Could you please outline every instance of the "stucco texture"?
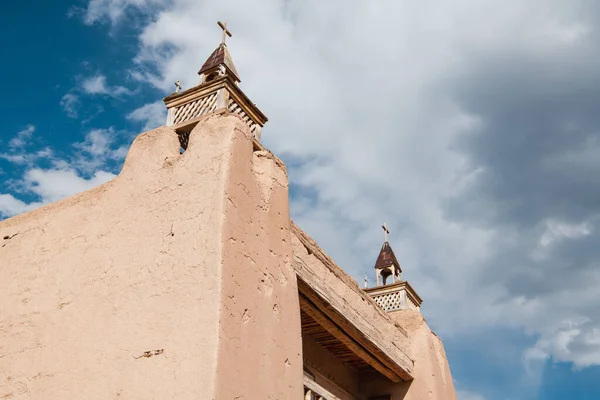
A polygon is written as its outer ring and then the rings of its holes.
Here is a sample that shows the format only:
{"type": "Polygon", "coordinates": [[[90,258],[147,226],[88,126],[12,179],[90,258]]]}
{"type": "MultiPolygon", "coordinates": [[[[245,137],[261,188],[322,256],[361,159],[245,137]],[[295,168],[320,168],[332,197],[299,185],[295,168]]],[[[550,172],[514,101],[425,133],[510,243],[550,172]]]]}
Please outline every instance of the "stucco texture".
{"type": "Polygon", "coordinates": [[[287,178],[284,166],[267,152],[253,152],[251,135],[243,121],[233,115],[211,115],[193,129],[187,151],[180,156],[177,134],[165,126],[138,136],[131,147],[121,173],[115,179],[99,187],[29,213],[0,222],[0,399],[58,400],[63,399],[289,399],[302,397],[302,370],[300,325],[296,281],[292,265],[287,178]]]}
{"type": "Polygon", "coordinates": [[[422,314],[418,311],[409,309],[389,313],[392,320],[406,331],[409,338],[408,353],[414,361],[414,380],[397,384],[392,383],[380,378],[366,381],[361,390],[374,395],[391,394],[393,399],[416,400],[456,400],[456,394],[449,366],[443,345],[439,337],[430,330],[422,314]]]}

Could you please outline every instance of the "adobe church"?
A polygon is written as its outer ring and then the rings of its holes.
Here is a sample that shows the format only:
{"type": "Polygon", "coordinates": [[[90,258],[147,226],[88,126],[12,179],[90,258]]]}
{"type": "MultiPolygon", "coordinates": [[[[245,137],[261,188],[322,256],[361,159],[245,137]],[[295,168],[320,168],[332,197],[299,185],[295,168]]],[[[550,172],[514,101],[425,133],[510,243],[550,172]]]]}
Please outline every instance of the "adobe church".
{"type": "Polygon", "coordinates": [[[374,248],[376,287],[362,288],[290,219],[286,165],[259,142],[267,118],[239,87],[240,79],[225,42],[228,27],[222,23],[223,40],[199,71],[199,85],[164,98],[168,114],[166,125],[138,136],[130,148],[121,173],[107,184],[35,210],[0,222],[0,400],[114,400],[118,399],[279,400],[451,400],[457,397],[441,340],[430,330],[420,312],[421,298],[401,274],[401,267],[386,237],[379,253],[374,248]]]}

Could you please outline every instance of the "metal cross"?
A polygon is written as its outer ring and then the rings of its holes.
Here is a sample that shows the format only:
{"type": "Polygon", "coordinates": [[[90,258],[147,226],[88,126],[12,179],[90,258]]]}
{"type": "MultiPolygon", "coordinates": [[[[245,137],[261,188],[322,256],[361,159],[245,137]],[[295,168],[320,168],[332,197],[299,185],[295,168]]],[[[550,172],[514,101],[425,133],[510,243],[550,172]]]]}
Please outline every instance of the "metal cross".
{"type": "Polygon", "coordinates": [[[382,226],[382,228],[384,231],[384,237],[386,244],[388,241],[388,234],[390,233],[387,227],[386,223],[385,222],[382,226]]]}
{"type": "Polygon", "coordinates": [[[181,89],[181,82],[179,80],[174,83],[174,84],[176,88],[175,93],[179,93],[179,92],[181,89]]]}
{"type": "Polygon", "coordinates": [[[226,36],[232,37],[232,33],[227,29],[227,24],[226,22],[224,23],[220,21],[218,21],[218,25],[220,26],[223,31],[222,36],[222,44],[225,44],[226,38],[226,36]]]}

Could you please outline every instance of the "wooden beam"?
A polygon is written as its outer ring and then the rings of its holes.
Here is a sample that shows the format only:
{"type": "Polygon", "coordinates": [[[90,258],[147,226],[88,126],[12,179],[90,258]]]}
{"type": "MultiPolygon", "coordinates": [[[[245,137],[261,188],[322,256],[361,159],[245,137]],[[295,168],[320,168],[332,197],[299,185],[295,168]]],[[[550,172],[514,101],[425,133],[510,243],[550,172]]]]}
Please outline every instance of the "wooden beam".
{"type": "MultiPolygon", "coordinates": [[[[340,398],[334,395],[318,384],[305,373],[303,379],[303,383],[306,391],[312,395],[323,396],[318,398],[324,398],[328,400],[341,400],[340,398]]],[[[313,397],[309,397],[305,396],[306,399],[312,399],[313,397]]]]}
{"type": "Polygon", "coordinates": [[[393,382],[397,383],[403,380],[412,380],[411,376],[409,366],[400,366],[391,359],[373,343],[349,321],[314,291],[308,284],[298,277],[298,283],[301,310],[305,312],[321,325],[327,331],[345,345],[358,356],[393,382]]]}
{"type": "Polygon", "coordinates": [[[350,337],[336,324],[328,318],[313,304],[304,296],[300,294],[300,308],[314,319],[326,330],[338,340],[348,347],[352,351],[370,365],[389,379],[395,382],[400,381],[399,377],[382,364],[367,351],[358,343],[350,337]]]}

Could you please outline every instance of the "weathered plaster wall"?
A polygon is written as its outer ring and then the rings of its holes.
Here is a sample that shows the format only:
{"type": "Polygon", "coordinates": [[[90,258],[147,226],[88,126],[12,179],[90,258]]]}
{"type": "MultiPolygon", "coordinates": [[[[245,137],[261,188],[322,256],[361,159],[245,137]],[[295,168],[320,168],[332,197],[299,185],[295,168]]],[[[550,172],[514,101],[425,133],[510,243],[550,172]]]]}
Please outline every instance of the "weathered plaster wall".
{"type": "Polygon", "coordinates": [[[414,373],[415,379],[411,382],[394,384],[380,377],[361,381],[361,390],[371,396],[387,394],[391,394],[393,398],[400,398],[406,400],[420,400],[424,399],[439,400],[456,400],[456,395],[449,366],[441,340],[431,331],[420,312],[412,310],[403,310],[389,313],[390,317],[407,331],[410,341],[409,354],[414,361],[414,373]]]}
{"type": "Polygon", "coordinates": [[[291,266],[287,181],[284,168],[266,153],[253,153],[249,131],[238,117],[214,115],[199,123],[191,135],[188,151],[179,156],[179,144],[174,131],[164,127],[140,135],[133,143],[121,174],[105,185],[29,213],[0,222],[0,398],[40,400],[55,399],[203,399],[232,398],[243,393],[248,398],[299,398],[302,394],[301,344],[296,285],[291,266]]]}
{"type": "Polygon", "coordinates": [[[221,317],[216,399],[288,399],[301,398],[303,393],[300,316],[295,272],[292,265],[288,187],[287,175],[284,164],[267,151],[253,151],[252,136],[244,123],[238,120],[243,126],[235,129],[234,142],[230,148],[229,177],[225,189],[225,212],[227,222],[223,228],[223,294],[221,298],[223,310],[221,317]]]}

